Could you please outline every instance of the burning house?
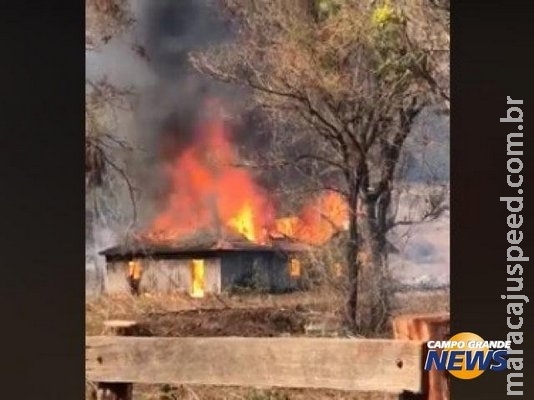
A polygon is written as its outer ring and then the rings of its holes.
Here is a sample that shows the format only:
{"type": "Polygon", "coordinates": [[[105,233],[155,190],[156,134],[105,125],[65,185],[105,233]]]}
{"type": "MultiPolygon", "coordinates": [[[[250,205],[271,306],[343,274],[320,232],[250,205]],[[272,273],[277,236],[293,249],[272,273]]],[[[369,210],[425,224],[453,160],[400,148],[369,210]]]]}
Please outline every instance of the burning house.
{"type": "Polygon", "coordinates": [[[127,276],[129,267],[142,271],[140,291],[157,292],[184,291],[199,297],[208,292],[217,293],[235,286],[245,286],[271,291],[285,291],[297,288],[301,273],[298,255],[312,245],[324,243],[337,230],[342,229],[347,214],[346,205],[337,192],[326,193],[308,203],[298,215],[276,219],[276,208],[268,192],[257,183],[251,172],[239,165],[239,159],[231,139],[232,134],[217,111],[208,113],[197,122],[188,142],[170,150],[167,141],[162,141],[162,165],[167,185],[166,193],[161,197],[159,210],[145,229],[137,234],[134,241],[107,249],[100,253],[106,257],[108,277],[107,292],[114,293],[129,290],[127,276]]]}
{"type": "Polygon", "coordinates": [[[268,244],[254,243],[238,233],[226,232],[222,235],[214,232],[205,231],[178,241],[161,241],[139,240],[129,245],[120,245],[104,250],[101,254],[106,257],[108,281],[107,289],[108,293],[122,293],[130,291],[127,278],[127,272],[132,262],[143,270],[140,286],[140,291],[152,293],[186,292],[195,297],[202,297],[206,293],[216,293],[238,287],[273,292],[289,291],[297,288],[302,273],[298,254],[306,250],[306,246],[286,239],[274,239],[268,244]]]}

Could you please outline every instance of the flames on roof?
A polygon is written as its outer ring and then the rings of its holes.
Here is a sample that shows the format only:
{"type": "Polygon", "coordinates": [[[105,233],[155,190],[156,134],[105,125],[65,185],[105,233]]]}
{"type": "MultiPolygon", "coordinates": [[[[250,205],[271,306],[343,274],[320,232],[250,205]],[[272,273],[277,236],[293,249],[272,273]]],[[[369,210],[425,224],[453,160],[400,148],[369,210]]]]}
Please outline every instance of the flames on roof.
{"type": "Polygon", "coordinates": [[[239,251],[283,252],[288,253],[302,252],[310,250],[311,246],[281,235],[273,235],[268,243],[259,243],[251,241],[241,234],[226,229],[223,233],[212,230],[202,230],[193,234],[177,239],[167,239],[163,240],[139,236],[127,242],[103,250],[100,254],[111,257],[116,256],[150,255],[167,254],[167,255],[194,252],[239,251]]]}
{"type": "Polygon", "coordinates": [[[162,154],[171,154],[166,160],[164,169],[169,186],[162,208],[145,230],[126,242],[105,250],[101,254],[108,256],[138,253],[173,253],[210,250],[229,251],[237,250],[276,251],[305,251],[312,245],[324,245],[335,233],[345,230],[349,212],[344,197],[337,192],[326,191],[309,200],[296,215],[277,219],[274,203],[266,190],[257,183],[251,171],[239,166],[239,158],[232,142],[232,132],[222,116],[222,107],[218,101],[207,101],[205,105],[207,111],[205,117],[197,122],[191,144],[185,148],[177,149],[162,148],[162,154]]]}

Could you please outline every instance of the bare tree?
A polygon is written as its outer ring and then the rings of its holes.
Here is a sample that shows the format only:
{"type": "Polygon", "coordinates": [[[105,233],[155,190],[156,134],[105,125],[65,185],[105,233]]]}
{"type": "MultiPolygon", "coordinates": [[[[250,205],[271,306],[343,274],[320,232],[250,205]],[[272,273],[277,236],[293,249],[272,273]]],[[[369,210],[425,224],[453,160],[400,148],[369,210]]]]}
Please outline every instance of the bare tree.
{"type": "Polygon", "coordinates": [[[378,328],[384,320],[384,258],[386,254],[386,233],[391,221],[389,212],[395,172],[404,143],[418,114],[437,91],[422,71],[433,70],[424,51],[409,37],[407,13],[402,2],[375,2],[371,5],[345,1],[271,1],[225,0],[226,9],[236,25],[237,38],[236,42],[191,55],[192,64],[200,71],[223,81],[245,86],[253,90],[257,104],[287,128],[280,134],[289,136],[304,132],[317,145],[293,149],[292,163],[312,162],[336,173],[341,179],[334,189],[346,195],[350,209],[349,238],[346,256],[349,268],[350,292],[347,303],[347,317],[356,331],[368,333],[378,328]]]}
{"type": "MultiPolygon", "coordinates": [[[[125,148],[129,147],[125,143],[117,139],[114,135],[117,129],[117,111],[131,108],[132,91],[116,87],[104,78],[96,82],[86,78],[86,146],[86,189],[102,185],[105,176],[109,169],[114,170],[123,176],[124,171],[114,162],[109,150],[115,146],[125,148]]],[[[130,12],[128,0],[86,0],[86,51],[99,51],[111,38],[124,32],[135,22],[130,12]]]]}
{"type": "Polygon", "coordinates": [[[132,15],[129,5],[129,0],[86,0],[86,27],[85,44],[86,50],[97,50],[107,43],[114,37],[126,31],[135,21],[132,15]]]}
{"type": "Polygon", "coordinates": [[[425,56],[426,62],[417,65],[414,71],[421,78],[425,80],[433,93],[446,111],[450,110],[450,0],[405,0],[403,5],[406,12],[408,44],[411,50],[418,51],[425,56]]]}
{"type": "MultiPolygon", "coordinates": [[[[96,267],[98,291],[103,289],[105,279],[103,267],[98,265],[97,249],[101,242],[97,240],[101,226],[107,226],[110,219],[120,220],[119,211],[122,207],[118,207],[114,210],[110,202],[110,198],[118,198],[117,203],[123,203],[121,195],[125,188],[131,203],[131,209],[128,214],[129,225],[133,226],[137,218],[137,212],[134,187],[123,160],[123,154],[133,151],[132,145],[118,136],[119,114],[132,111],[134,96],[133,90],[118,87],[107,80],[104,73],[103,77],[97,80],[86,79],[85,164],[86,192],[86,240],[93,243],[89,250],[96,267]]],[[[135,23],[129,7],[129,0],[86,0],[86,52],[98,52],[114,37],[126,32],[135,23]]]]}

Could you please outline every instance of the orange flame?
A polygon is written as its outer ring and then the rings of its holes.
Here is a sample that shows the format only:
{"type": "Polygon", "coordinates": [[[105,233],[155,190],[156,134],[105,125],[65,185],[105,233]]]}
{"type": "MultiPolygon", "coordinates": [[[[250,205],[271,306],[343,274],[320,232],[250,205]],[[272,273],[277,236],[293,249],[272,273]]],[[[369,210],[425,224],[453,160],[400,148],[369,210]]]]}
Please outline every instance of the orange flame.
{"type": "Polygon", "coordinates": [[[201,228],[211,227],[220,224],[235,230],[250,240],[261,242],[267,240],[262,233],[264,227],[271,226],[273,217],[271,204],[262,188],[256,184],[252,176],[247,170],[235,166],[238,160],[230,139],[230,134],[219,113],[197,126],[195,142],[175,158],[167,168],[167,173],[170,180],[170,192],[165,209],[157,216],[152,225],[151,233],[155,236],[159,234],[171,238],[177,238],[201,228]]]}
{"type": "Polygon", "coordinates": [[[275,230],[289,237],[314,245],[320,245],[326,242],[337,232],[347,228],[348,214],[348,209],[347,204],[343,196],[333,191],[329,191],[305,205],[299,216],[280,218],[275,221],[275,230]]]}
{"type": "Polygon", "coordinates": [[[191,297],[200,298],[204,297],[204,283],[205,265],[204,260],[200,259],[193,259],[192,262],[192,274],[191,297]]]}
{"type": "Polygon", "coordinates": [[[284,236],[315,245],[325,244],[337,231],[347,228],[348,210],[345,199],[339,193],[328,191],[304,206],[299,215],[275,220],[272,204],[265,192],[255,181],[249,171],[236,166],[238,159],[233,147],[230,133],[223,120],[221,112],[216,112],[197,126],[194,143],[180,153],[165,167],[170,184],[170,190],[163,211],[154,219],[148,235],[154,239],[176,239],[201,229],[219,226],[223,226],[239,233],[250,241],[265,243],[272,237],[284,236]]]}
{"type": "Polygon", "coordinates": [[[254,224],[254,217],[253,210],[247,202],[242,209],[236,217],[232,218],[228,221],[228,225],[232,227],[237,231],[251,241],[256,241],[258,238],[258,233],[254,224]]]}

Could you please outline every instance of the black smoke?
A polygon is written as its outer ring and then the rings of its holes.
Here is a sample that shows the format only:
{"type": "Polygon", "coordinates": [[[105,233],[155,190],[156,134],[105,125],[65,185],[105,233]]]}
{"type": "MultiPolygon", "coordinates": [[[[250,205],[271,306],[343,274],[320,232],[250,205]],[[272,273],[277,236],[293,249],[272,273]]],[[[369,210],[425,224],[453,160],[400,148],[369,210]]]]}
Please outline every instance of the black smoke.
{"type": "Polygon", "coordinates": [[[144,160],[135,159],[137,179],[147,201],[143,207],[157,210],[165,200],[168,187],[162,167],[195,141],[195,126],[205,110],[206,101],[216,98],[235,116],[242,121],[236,124],[234,140],[239,143],[257,130],[248,126],[249,119],[241,113],[239,104],[248,94],[243,89],[216,81],[194,70],[189,61],[189,56],[192,51],[199,51],[233,39],[231,26],[225,18],[218,2],[211,0],[150,0],[145,2],[140,19],[142,42],[149,60],[149,65],[157,79],[156,84],[142,94],[137,111],[137,130],[136,141],[145,152],[144,160]],[[247,127],[243,128],[243,120],[247,127]]]}

